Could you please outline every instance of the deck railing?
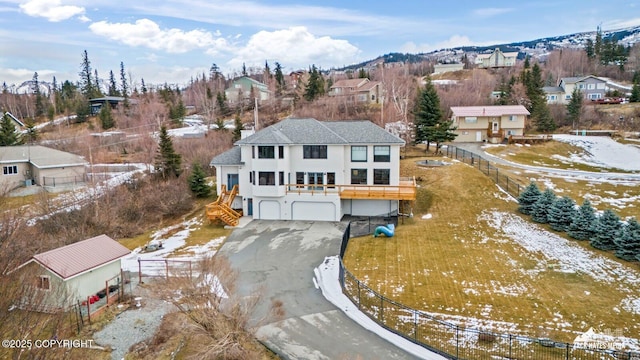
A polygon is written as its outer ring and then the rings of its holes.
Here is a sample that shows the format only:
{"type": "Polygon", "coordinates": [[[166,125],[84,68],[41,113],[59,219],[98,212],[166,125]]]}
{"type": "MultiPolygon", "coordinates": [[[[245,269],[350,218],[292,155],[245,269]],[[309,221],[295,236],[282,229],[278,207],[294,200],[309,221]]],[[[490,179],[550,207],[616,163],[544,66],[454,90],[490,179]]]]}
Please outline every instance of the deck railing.
{"type": "Polygon", "coordinates": [[[399,185],[381,185],[351,184],[347,185],[325,184],[285,184],[287,194],[312,195],[327,195],[336,194],[343,199],[383,199],[406,200],[415,200],[416,194],[416,183],[415,178],[400,178],[399,185]]]}

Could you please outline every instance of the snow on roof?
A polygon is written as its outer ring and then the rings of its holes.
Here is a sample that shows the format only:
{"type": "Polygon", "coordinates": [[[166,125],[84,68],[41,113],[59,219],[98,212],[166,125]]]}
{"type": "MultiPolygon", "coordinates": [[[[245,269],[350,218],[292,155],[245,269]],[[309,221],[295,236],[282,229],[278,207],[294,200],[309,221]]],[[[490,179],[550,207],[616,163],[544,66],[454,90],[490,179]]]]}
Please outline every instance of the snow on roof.
{"type": "Polygon", "coordinates": [[[451,107],[452,112],[454,116],[477,116],[492,116],[515,115],[530,115],[529,111],[525,107],[521,105],[504,105],[502,106],[477,106],[455,107],[451,107]]]}
{"type": "Polygon", "coordinates": [[[42,253],[33,256],[33,260],[65,280],[84,272],[95,268],[121,258],[129,254],[131,251],[116,241],[105,235],[100,235],[95,237],[68,245],[42,253]]]}

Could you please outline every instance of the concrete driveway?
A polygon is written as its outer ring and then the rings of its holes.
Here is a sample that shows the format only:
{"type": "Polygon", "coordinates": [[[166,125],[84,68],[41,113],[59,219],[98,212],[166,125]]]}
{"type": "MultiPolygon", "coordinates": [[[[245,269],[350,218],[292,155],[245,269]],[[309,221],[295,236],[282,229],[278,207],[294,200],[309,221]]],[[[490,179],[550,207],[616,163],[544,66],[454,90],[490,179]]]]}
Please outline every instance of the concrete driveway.
{"type": "Polygon", "coordinates": [[[217,254],[228,257],[233,268],[239,271],[237,287],[240,294],[249,294],[261,287],[262,299],[254,313],[254,318],[259,319],[265,315],[272,300],[283,301],[285,313],[284,319],[262,325],[257,332],[258,338],[283,359],[345,359],[412,359],[416,358],[377,335],[361,327],[324,298],[313,282],[314,270],[326,257],[338,254],[345,223],[329,222],[253,220],[243,228],[237,228],[229,237],[217,254]]]}

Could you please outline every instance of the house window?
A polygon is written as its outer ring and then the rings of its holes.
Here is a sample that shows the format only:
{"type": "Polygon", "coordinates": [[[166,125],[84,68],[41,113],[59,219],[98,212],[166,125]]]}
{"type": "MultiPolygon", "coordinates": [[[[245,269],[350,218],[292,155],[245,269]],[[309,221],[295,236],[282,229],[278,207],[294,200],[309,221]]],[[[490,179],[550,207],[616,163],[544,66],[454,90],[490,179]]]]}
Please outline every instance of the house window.
{"type": "Polygon", "coordinates": [[[279,185],[284,185],[284,173],[285,172],[281,171],[279,173],[279,185]]]}
{"type": "Polygon", "coordinates": [[[250,175],[251,180],[250,178],[252,184],[255,185],[256,179],[255,171],[252,171],[250,175]]]}
{"type": "Polygon", "coordinates": [[[50,277],[45,275],[41,276],[39,276],[37,286],[40,289],[46,290],[50,290],[50,277]]]}
{"type": "MultiPolygon", "coordinates": [[[[331,172],[330,172],[328,173],[327,174],[327,184],[330,185],[335,185],[335,173],[331,172]]],[[[335,188],[335,186],[328,186],[328,188],[335,188]]]]}
{"type": "MultiPolygon", "coordinates": [[[[306,175],[308,175],[308,183],[311,184],[319,185],[323,185],[323,173],[319,172],[310,172],[306,175]]],[[[311,190],[323,190],[323,186],[309,186],[308,189],[311,190]]]]}
{"type": "MultiPolygon", "coordinates": [[[[510,115],[509,117],[509,121],[515,121],[517,120],[517,116],[515,115],[510,115]]],[[[555,94],[554,96],[554,101],[555,99],[555,94]]]]}
{"type": "Polygon", "coordinates": [[[17,166],[15,165],[11,165],[9,166],[3,166],[3,174],[6,175],[18,174],[17,166]]]}
{"type": "Polygon", "coordinates": [[[592,100],[600,99],[602,94],[598,93],[594,93],[592,94],[588,94],[588,98],[592,100]]]}
{"type": "Polygon", "coordinates": [[[584,89],[585,88],[585,84],[579,84],[578,87],[580,89],[584,89]]]}
{"type": "Polygon", "coordinates": [[[258,173],[259,177],[259,185],[264,186],[274,186],[275,184],[275,172],[260,172],[258,173]]]}
{"type": "Polygon", "coordinates": [[[351,161],[354,162],[366,162],[367,160],[367,146],[351,146],[351,161]]]}
{"type": "Polygon", "coordinates": [[[390,183],[390,169],[375,169],[373,170],[374,176],[374,184],[377,185],[389,185],[390,183]]]}
{"type": "Polygon", "coordinates": [[[507,135],[515,135],[513,130],[507,130],[507,135]]]}
{"type": "Polygon", "coordinates": [[[374,162],[390,162],[390,146],[374,146],[374,162]]]}
{"type": "Polygon", "coordinates": [[[351,169],[351,184],[367,184],[367,169],[351,169]]]}
{"type": "Polygon", "coordinates": [[[252,146],[251,149],[252,155],[251,153],[253,159],[254,157],[255,159],[255,146],[252,146]]]}
{"type": "Polygon", "coordinates": [[[462,131],[462,135],[467,135],[470,133],[467,131],[462,131]]]}
{"type": "Polygon", "coordinates": [[[465,117],[465,123],[477,123],[477,117],[465,117]]]}
{"type": "Polygon", "coordinates": [[[263,159],[274,159],[275,157],[274,150],[274,146],[258,146],[258,158],[263,159]]]}
{"type": "Polygon", "coordinates": [[[284,159],[284,146],[278,146],[278,158],[280,159],[284,159]]]}
{"type": "Polygon", "coordinates": [[[592,90],[595,89],[595,84],[594,84],[590,83],[592,84],[587,84],[587,88],[588,90],[592,90]]]}
{"type": "Polygon", "coordinates": [[[304,172],[296,172],[296,184],[301,185],[299,184],[304,184],[304,172]]]}
{"type": "Polygon", "coordinates": [[[327,145],[304,145],[303,148],[303,158],[306,159],[327,159],[327,145]]]}
{"type": "Polygon", "coordinates": [[[565,95],[565,100],[570,100],[572,96],[569,94],[567,95],[565,95]]]}

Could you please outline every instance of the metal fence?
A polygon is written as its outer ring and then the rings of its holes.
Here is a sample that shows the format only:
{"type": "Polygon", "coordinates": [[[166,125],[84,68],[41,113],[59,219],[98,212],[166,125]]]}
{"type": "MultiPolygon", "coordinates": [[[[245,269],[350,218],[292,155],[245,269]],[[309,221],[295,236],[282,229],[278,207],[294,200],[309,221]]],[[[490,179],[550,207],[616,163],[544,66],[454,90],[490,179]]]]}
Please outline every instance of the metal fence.
{"type": "Polygon", "coordinates": [[[42,186],[53,187],[65,185],[70,185],[83,184],[87,182],[87,175],[75,175],[77,176],[61,177],[43,177],[43,182],[42,186]]]}
{"type": "MultiPolygon", "coordinates": [[[[575,344],[554,341],[546,338],[535,338],[510,334],[498,333],[487,330],[472,328],[440,319],[436,316],[409,307],[385,297],[369,287],[346,269],[342,261],[352,234],[351,224],[348,224],[343,235],[340,252],[339,280],[344,294],[365,314],[384,328],[404,338],[450,359],[467,359],[471,360],[494,359],[547,360],[640,360],[640,352],[626,351],[615,349],[619,344],[614,343],[596,342],[581,344],[575,344]]],[[[487,160],[476,154],[450,145],[447,149],[447,156],[477,167],[511,195],[517,198],[525,187],[502,173],[487,160]]]]}
{"type": "Polygon", "coordinates": [[[519,182],[501,172],[500,169],[492,165],[490,161],[477,154],[464,149],[449,145],[446,149],[446,156],[468,164],[478,168],[481,172],[485,174],[499,186],[507,192],[516,198],[518,198],[521,192],[527,185],[520,184],[519,182]]]}

